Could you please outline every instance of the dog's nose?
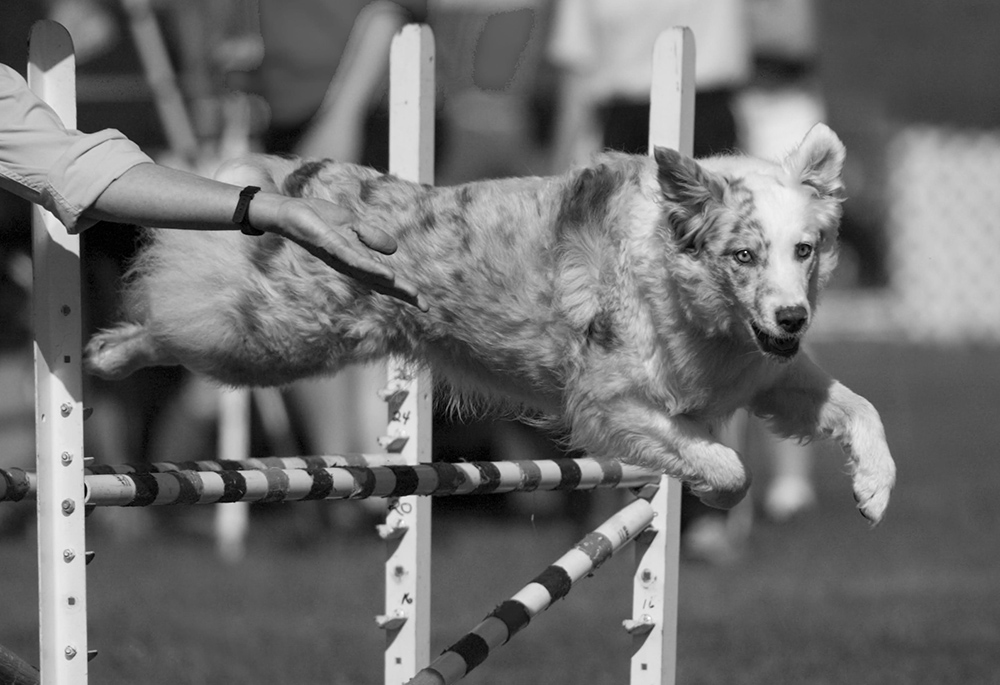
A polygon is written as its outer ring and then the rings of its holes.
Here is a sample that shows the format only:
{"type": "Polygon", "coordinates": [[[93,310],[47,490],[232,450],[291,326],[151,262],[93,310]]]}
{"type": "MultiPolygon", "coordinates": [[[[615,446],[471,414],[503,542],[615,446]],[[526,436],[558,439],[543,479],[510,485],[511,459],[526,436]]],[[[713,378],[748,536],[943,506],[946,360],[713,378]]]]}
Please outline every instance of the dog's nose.
{"type": "Polygon", "coordinates": [[[781,329],[787,333],[793,334],[799,332],[806,323],[808,314],[806,308],[800,305],[779,308],[776,312],[776,320],[781,329]]]}

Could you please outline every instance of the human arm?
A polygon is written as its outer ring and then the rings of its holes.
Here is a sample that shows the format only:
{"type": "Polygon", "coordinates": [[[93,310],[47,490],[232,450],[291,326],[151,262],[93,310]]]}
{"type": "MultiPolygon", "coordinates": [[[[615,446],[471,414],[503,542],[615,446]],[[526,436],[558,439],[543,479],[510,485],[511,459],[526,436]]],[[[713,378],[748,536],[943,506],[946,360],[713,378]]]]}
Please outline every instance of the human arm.
{"type": "MultiPolygon", "coordinates": [[[[398,298],[426,311],[426,304],[413,285],[403,278],[397,277],[390,267],[374,259],[369,250],[389,255],[396,251],[396,242],[390,235],[376,228],[356,225],[350,212],[332,203],[317,199],[288,197],[266,189],[253,197],[247,215],[251,226],[259,230],[280,235],[298,244],[333,268],[368,285],[377,291],[398,298]]],[[[156,227],[201,230],[236,230],[232,220],[242,187],[149,163],[131,167],[110,184],[82,214],[87,220],[110,220],[156,227]]]]}

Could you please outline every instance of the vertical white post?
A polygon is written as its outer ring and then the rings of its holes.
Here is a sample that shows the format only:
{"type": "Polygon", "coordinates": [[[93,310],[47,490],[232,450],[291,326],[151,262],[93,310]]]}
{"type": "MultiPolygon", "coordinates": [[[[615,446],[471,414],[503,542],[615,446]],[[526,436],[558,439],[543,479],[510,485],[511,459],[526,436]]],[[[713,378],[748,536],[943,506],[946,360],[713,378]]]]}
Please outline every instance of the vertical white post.
{"type": "MultiPolygon", "coordinates": [[[[637,540],[635,576],[633,582],[633,619],[625,624],[634,637],[630,681],[632,685],[674,685],[676,678],[676,656],[679,570],[681,485],[679,481],[664,476],[652,501],[655,519],[652,526],[637,540]]],[[[661,34],[654,47],[650,121],[650,154],[655,146],[670,147],[688,155],[693,153],[694,80],[695,51],[693,34],[688,28],[673,28],[661,34]]]]}
{"type": "Polygon", "coordinates": [[[653,82],[651,92],[650,131],[650,154],[655,146],[668,147],[689,156],[693,154],[694,141],[695,87],[694,75],[695,69],[695,40],[692,31],[685,27],[675,27],[662,33],[655,44],[653,58],[653,82]]]}
{"type": "MultiPolygon", "coordinates": [[[[244,389],[220,390],[219,403],[219,427],[217,451],[219,459],[237,461],[249,458],[251,430],[250,425],[250,409],[251,391],[244,389]]],[[[223,560],[232,563],[242,560],[245,555],[246,537],[249,527],[249,502],[231,502],[216,505],[213,522],[217,552],[223,560]]]]}
{"type": "MultiPolygon", "coordinates": [[[[431,498],[406,496],[391,502],[386,524],[379,529],[390,545],[386,565],[386,613],[376,619],[387,635],[384,663],[386,685],[404,684],[430,662],[431,498]]],[[[409,181],[432,184],[434,163],[434,72],[435,50],[431,29],[422,25],[407,25],[393,38],[390,59],[390,172],[409,181]]],[[[385,446],[390,452],[402,452],[407,465],[431,461],[431,428],[432,412],[431,377],[394,359],[389,362],[388,385],[383,394],[389,406],[389,423],[385,446]]]]}
{"type": "Polygon", "coordinates": [[[196,164],[199,157],[199,143],[171,62],[168,49],[154,12],[153,3],[149,0],[124,0],[123,4],[128,16],[133,42],[142,63],[146,80],[152,91],[162,126],[171,150],[190,166],[196,164]]]}
{"type": "MultiPolygon", "coordinates": [[[[42,684],[86,683],[88,673],[86,599],[83,444],[81,291],[79,238],[68,234],[65,228],[47,211],[37,207],[33,211],[33,258],[34,262],[33,311],[36,402],[36,432],[40,647],[40,671],[42,684]]],[[[28,83],[33,91],[53,108],[67,128],[76,128],[75,60],[71,37],[62,26],[49,20],[35,23],[29,41],[28,83]]]]}

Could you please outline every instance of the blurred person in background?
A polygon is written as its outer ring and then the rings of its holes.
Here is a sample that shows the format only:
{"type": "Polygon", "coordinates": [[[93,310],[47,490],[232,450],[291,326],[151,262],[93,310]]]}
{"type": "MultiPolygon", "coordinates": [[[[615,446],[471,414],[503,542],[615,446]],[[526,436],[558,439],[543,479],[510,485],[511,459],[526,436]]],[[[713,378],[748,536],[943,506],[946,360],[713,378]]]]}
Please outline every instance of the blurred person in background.
{"type": "Polygon", "coordinates": [[[389,50],[393,35],[407,23],[427,21],[427,0],[259,0],[260,30],[265,50],[260,64],[251,75],[250,88],[262,96],[270,108],[270,122],[262,138],[265,153],[291,153],[312,157],[331,157],[339,161],[360,163],[386,172],[388,163],[388,104],[387,97],[389,50]]]}
{"type": "Polygon", "coordinates": [[[485,179],[545,173],[548,169],[547,139],[551,132],[552,86],[551,70],[544,57],[545,46],[552,4],[551,0],[450,0],[434,11],[434,30],[440,46],[438,64],[439,82],[443,97],[442,107],[448,133],[448,142],[440,162],[439,183],[447,185],[485,179]]]}
{"type": "Polygon", "coordinates": [[[745,0],[557,0],[547,56],[562,72],[554,154],[557,170],[585,161],[597,150],[608,148],[636,154],[648,153],[648,126],[652,49],[658,34],[674,25],[691,27],[696,39],[696,113],[694,153],[697,158],[736,149],[739,139],[733,100],[750,79],[752,64],[745,0]]]}

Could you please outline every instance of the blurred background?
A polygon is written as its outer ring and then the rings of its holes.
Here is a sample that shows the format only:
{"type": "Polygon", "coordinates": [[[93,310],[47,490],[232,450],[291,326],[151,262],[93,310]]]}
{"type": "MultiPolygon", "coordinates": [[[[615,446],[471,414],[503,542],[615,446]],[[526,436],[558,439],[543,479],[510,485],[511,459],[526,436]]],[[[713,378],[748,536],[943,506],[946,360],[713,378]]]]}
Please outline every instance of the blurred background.
{"type": "MultiPolygon", "coordinates": [[[[392,33],[409,20],[430,23],[437,41],[436,174],[439,186],[501,176],[559,173],[604,147],[644,151],[651,37],[673,24],[693,27],[698,47],[697,152],[739,151],[780,158],[819,120],[830,124],[848,148],[841,264],[811,333],[812,352],[825,367],[880,408],[899,469],[899,484],[885,524],[872,532],[854,511],[839,449],[776,443],[751,424],[736,423],[728,439],[748,454],[757,476],[749,501],[727,517],[686,505],[679,660],[680,683],[1000,683],[1000,459],[1000,272],[1000,5],[990,0],[252,0],[19,0],[0,3],[0,61],[24,73],[27,35],[34,20],[53,17],[68,26],[78,53],[79,129],[118,128],[160,162],[210,175],[221,160],[249,151],[281,152],[387,166],[387,49],[392,33]]],[[[252,525],[235,556],[217,554],[212,509],[99,510],[87,522],[99,556],[90,573],[91,640],[101,653],[90,669],[95,682],[367,683],[381,680],[380,635],[370,617],[380,612],[382,548],[372,530],[381,512],[356,503],[253,507],[252,525]]],[[[435,651],[448,645],[612,511],[624,495],[606,492],[435,501],[435,651]]],[[[87,379],[87,453],[103,463],[214,458],[219,402],[214,388],[180,370],[160,369],[112,384],[87,379]]],[[[628,559],[597,575],[468,679],[612,683],[627,679],[628,559]]],[[[254,451],[258,455],[376,451],[385,408],[373,395],[383,371],[359,368],[340,378],[254,396],[254,451]]],[[[33,465],[29,212],[26,204],[0,191],[0,468],[33,465]]],[[[32,507],[1,505],[0,510],[0,642],[31,659],[38,654],[32,507]]],[[[444,414],[435,417],[436,460],[538,458],[561,454],[553,440],[513,421],[457,422],[444,414]]],[[[83,234],[87,334],[116,318],[118,282],[138,241],[134,227],[104,225],[83,234]]]]}

